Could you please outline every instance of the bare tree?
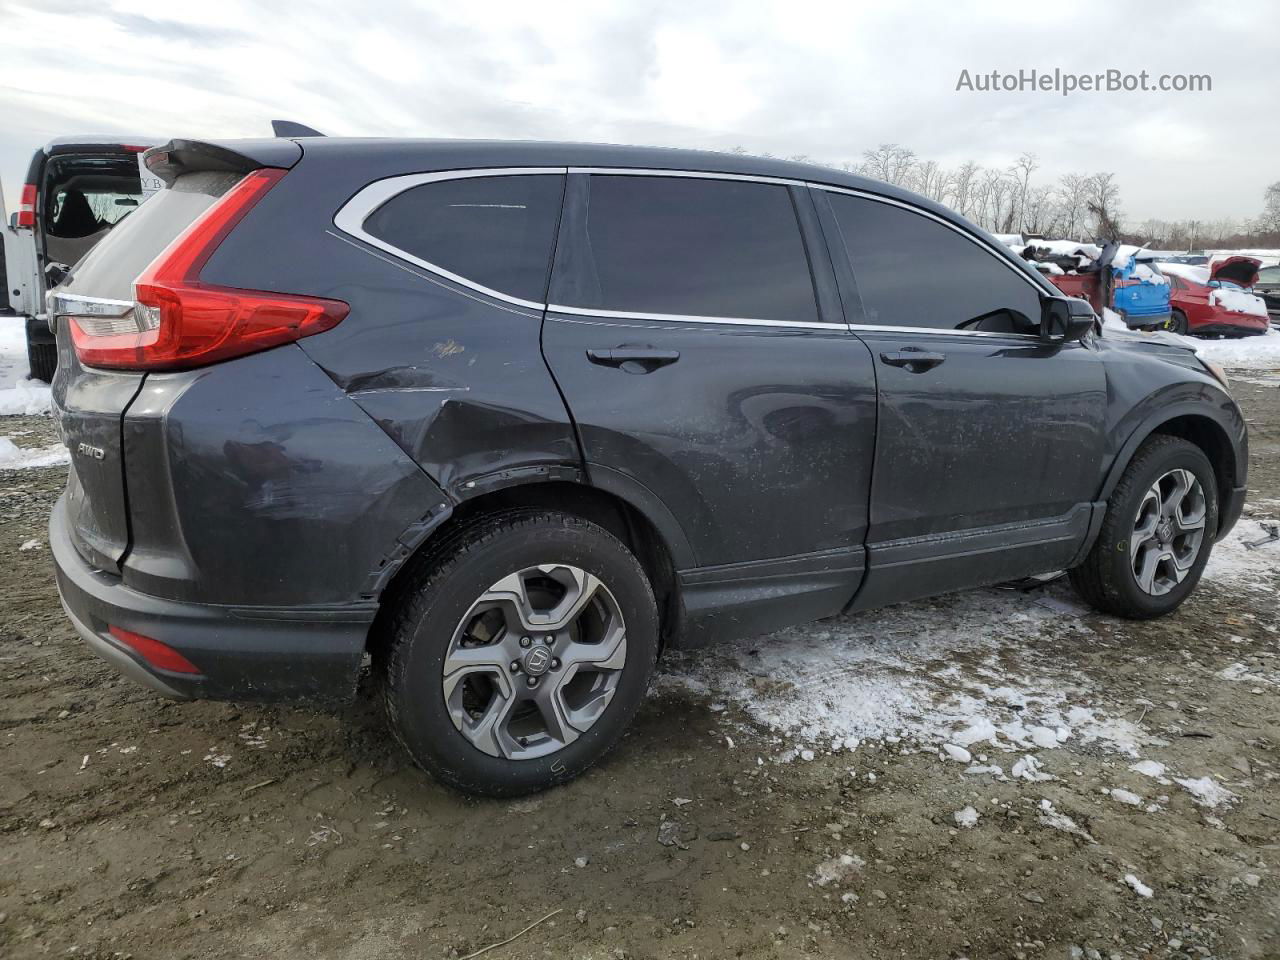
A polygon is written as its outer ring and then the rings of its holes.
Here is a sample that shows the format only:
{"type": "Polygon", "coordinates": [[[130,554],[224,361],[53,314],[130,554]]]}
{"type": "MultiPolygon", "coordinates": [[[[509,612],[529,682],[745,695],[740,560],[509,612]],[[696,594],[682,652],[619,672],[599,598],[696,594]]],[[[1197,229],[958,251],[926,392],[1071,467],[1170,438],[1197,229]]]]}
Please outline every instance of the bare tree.
{"type": "Polygon", "coordinates": [[[1020,155],[1018,159],[1013,165],[1011,169],[1019,184],[1018,207],[1017,219],[1021,229],[1025,229],[1027,196],[1031,175],[1039,166],[1036,154],[1027,152],[1020,155]]]}
{"type": "Polygon", "coordinates": [[[875,148],[864,152],[861,172],[865,175],[899,186],[907,186],[914,171],[916,156],[911,149],[896,144],[882,144],[875,148]]]}
{"type": "Polygon", "coordinates": [[[1263,230],[1271,232],[1280,232],[1280,181],[1275,181],[1267,187],[1264,194],[1264,209],[1260,221],[1260,225],[1263,230]]]}
{"type": "Polygon", "coordinates": [[[1086,199],[1087,207],[1094,220],[1094,231],[1096,236],[1103,240],[1118,240],[1121,232],[1119,221],[1119,188],[1114,182],[1114,174],[1109,172],[1100,172],[1088,177],[1086,199]]]}

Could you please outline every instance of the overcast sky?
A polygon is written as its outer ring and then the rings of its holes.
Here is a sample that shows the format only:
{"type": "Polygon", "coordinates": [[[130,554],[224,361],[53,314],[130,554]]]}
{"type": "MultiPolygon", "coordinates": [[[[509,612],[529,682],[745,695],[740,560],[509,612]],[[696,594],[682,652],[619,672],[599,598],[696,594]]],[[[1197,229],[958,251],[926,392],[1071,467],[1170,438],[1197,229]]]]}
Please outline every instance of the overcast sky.
{"type": "Polygon", "coordinates": [[[920,3],[672,2],[602,0],[580,3],[303,2],[52,0],[0,0],[0,175],[11,212],[33,149],[54,136],[86,132],[217,137],[266,135],[272,118],[295,119],[332,134],[589,140],[807,155],[820,162],[857,161],[868,146],[894,141],[949,166],[968,160],[1003,166],[1031,150],[1043,165],[1032,182],[1046,183],[1064,171],[1116,173],[1126,221],[1256,216],[1267,184],[1280,179],[1280,128],[1274,117],[1280,78],[1275,6],[1265,3],[1014,2],[973,5],[920,3]],[[959,74],[1032,69],[1210,74],[1212,93],[957,93],[959,74]]]}

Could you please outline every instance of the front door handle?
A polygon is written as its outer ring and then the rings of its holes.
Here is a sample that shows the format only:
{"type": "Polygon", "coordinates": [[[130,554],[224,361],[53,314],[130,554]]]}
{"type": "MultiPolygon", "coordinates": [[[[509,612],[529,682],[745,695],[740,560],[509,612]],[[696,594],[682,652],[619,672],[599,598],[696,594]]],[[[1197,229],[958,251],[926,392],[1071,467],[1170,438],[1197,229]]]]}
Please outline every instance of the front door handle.
{"type": "Polygon", "coordinates": [[[879,355],[883,362],[890,365],[904,368],[913,373],[922,373],[937,366],[945,361],[946,355],[942,353],[924,351],[916,349],[906,349],[899,351],[883,352],[879,355]]]}
{"type": "Polygon", "coordinates": [[[680,356],[679,351],[647,348],[619,347],[611,349],[590,349],[586,351],[588,359],[594,364],[615,367],[632,374],[649,373],[659,368],[677,362],[680,356]]]}

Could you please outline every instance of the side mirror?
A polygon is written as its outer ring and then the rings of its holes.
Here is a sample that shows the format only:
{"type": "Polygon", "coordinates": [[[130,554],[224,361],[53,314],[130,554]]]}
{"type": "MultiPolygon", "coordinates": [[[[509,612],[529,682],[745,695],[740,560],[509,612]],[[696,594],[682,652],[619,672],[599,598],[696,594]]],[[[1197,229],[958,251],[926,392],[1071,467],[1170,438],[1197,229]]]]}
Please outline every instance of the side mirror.
{"type": "Polygon", "coordinates": [[[1080,340],[1095,326],[1096,318],[1092,306],[1085,300],[1072,297],[1045,297],[1042,302],[1042,312],[1040,326],[1041,341],[1047,344],[1062,344],[1080,340]]]}

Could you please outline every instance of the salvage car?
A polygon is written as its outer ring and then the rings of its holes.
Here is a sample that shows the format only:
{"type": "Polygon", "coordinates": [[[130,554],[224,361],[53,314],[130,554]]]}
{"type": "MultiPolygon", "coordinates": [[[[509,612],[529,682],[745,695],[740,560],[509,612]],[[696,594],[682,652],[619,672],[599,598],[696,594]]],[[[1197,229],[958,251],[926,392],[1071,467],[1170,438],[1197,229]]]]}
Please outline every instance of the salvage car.
{"type": "Polygon", "coordinates": [[[9,220],[0,225],[3,239],[6,289],[11,310],[25,319],[30,377],[51,382],[56,365],[56,344],[45,313],[45,293],[120,221],[138,207],[147,194],[142,181],[139,153],[156,143],[139,137],[121,141],[118,137],[74,136],[55,139],[34,152],[20,196],[20,205],[9,220]]]}
{"type": "Polygon", "coordinates": [[[84,642],[128,676],[174,698],[348,700],[369,657],[390,728],[420,766],[467,793],[516,795],[571,780],[615,746],[644,697],[658,653],[1059,569],[1094,608],[1131,619],[1168,615],[1194,590],[1214,545],[1242,512],[1248,463],[1246,425],[1221,371],[1169,336],[1101,331],[1090,305],[1061,292],[982,230],[944,207],[891,185],[819,166],[725,154],[581,144],[324,139],[213,142],[177,140],[146,152],[146,164],[167,186],[82,259],[52,297],[60,358],[52,399],[72,463],[48,530],[62,601],[84,642]]]}
{"type": "Polygon", "coordinates": [[[1060,290],[1068,296],[1085,298],[1099,313],[1106,308],[1114,310],[1130,329],[1151,330],[1166,328],[1171,316],[1169,284],[1159,270],[1151,253],[1139,247],[1112,242],[1102,245],[1049,240],[1028,244],[1019,252],[1023,259],[1034,265],[1060,290]]]}
{"type": "Polygon", "coordinates": [[[1258,279],[1261,261],[1253,257],[1233,256],[1215,262],[1211,266],[1190,266],[1172,263],[1162,264],[1162,271],[1170,282],[1172,311],[1168,328],[1176,333],[1203,336],[1243,337],[1267,333],[1269,326],[1266,303],[1251,291],[1258,279]]]}

